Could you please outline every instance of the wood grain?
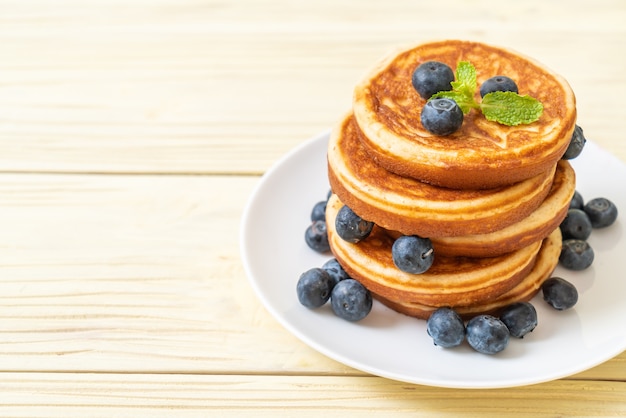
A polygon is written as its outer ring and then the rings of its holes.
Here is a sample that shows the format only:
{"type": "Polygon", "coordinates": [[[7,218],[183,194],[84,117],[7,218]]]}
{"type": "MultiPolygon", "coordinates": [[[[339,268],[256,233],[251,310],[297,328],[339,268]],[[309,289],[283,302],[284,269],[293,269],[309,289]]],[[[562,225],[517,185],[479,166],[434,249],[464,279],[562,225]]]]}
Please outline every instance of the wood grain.
{"type": "Polygon", "coordinates": [[[626,386],[620,382],[589,382],[582,384],[575,382],[561,381],[525,387],[485,391],[475,390],[454,390],[410,385],[374,377],[246,376],[87,374],[5,374],[0,375],[0,390],[7,395],[7,401],[0,406],[0,415],[8,417],[65,417],[68,410],[80,416],[99,417],[117,416],[192,417],[216,416],[292,417],[296,414],[303,417],[332,416],[366,416],[387,417],[392,409],[394,417],[421,417],[478,416],[485,417],[624,416],[626,412],[626,386]]]}

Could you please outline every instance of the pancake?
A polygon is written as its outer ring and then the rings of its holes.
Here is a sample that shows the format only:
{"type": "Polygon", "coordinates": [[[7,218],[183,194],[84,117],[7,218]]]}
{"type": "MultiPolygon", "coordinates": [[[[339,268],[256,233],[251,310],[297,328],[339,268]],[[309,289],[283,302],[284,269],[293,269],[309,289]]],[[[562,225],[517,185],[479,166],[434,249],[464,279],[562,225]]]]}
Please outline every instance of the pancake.
{"type": "MultiPolygon", "coordinates": [[[[515,287],[492,300],[470,306],[450,306],[465,319],[481,314],[487,314],[498,315],[501,309],[515,302],[530,301],[538,292],[544,281],[550,278],[558,263],[558,259],[561,249],[561,234],[558,227],[544,240],[533,267],[529,274],[515,287]]],[[[407,315],[423,319],[428,319],[432,312],[438,308],[421,304],[402,301],[392,301],[374,294],[376,299],[392,309],[407,315]]]]}
{"type": "MultiPolygon", "coordinates": [[[[563,155],[574,131],[576,116],[575,96],[567,81],[538,62],[512,51],[474,42],[450,40],[423,44],[394,53],[378,64],[354,89],[353,110],[360,129],[358,135],[368,152],[376,162],[392,172],[445,187],[469,189],[498,187],[528,179],[550,170],[563,155]],[[479,110],[473,109],[466,115],[461,129],[448,136],[436,136],[425,130],[420,121],[420,114],[425,102],[413,87],[411,80],[414,69],[420,64],[431,59],[443,62],[455,70],[459,61],[468,61],[476,67],[478,86],[488,78],[498,75],[505,75],[516,81],[521,95],[531,95],[543,104],[544,110],[539,120],[528,125],[508,126],[487,120],[479,110]]],[[[481,100],[477,87],[476,99],[481,100]]]]}
{"type": "Polygon", "coordinates": [[[492,300],[519,284],[532,269],[541,245],[541,241],[529,245],[519,250],[497,257],[482,258],[452,257],[439,256],[436,252],[434,261],[429,270],[421,274],[412,274],[401,271],[393,263],[391,251],[394,240],[383,228],[375,227],[367,238],[355,244],[343,240],[337,233],[335,227],[336,214],[344,204],[334,194],[328,201],[326,212],[327,231],[331,251],[349,275],[360,282],[373,293],[389,300],[417,303],[430,306],[467,306],[492,300]]]}
{"type": "MultiPolygon", "coordinates": [[[[537,209],[524,219],[503,229],[487,234],[432,238],[433,246],[437,254],[449,256],[489,257],[505,254],[544,239],[558,227],[566,216],[571,199],[575,191],[575,173],[569,162],[561,160],[558,164],[551,190],[546,198],[537,209]]],[[[401,233],[393,231],[387,231],[394,238],[400,237],[401,233]]]]}
{"type": "Polygon", "coordinates": [[[435,186],[389,172],[374,161],[365,150],[357,136],[358,126],[349,113],[335,128],[330,136],[327,153],[329,182],[334,193],[359,216],[386,229],[400,232],[406,235],[417,235],[430,238],[492,233],[520,221],[528,216],[538,208],[550,191],[557,163],[545,172],[522,182],[492,189],[470,190],[456,190],[435,186]]]}

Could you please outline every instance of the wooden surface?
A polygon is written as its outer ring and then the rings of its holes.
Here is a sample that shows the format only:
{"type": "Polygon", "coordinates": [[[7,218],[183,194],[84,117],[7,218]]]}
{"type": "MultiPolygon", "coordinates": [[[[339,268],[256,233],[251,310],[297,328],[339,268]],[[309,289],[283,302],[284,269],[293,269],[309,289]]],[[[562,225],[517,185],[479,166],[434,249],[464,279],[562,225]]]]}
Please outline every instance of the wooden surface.
{"type": "Polygon", "coordinates": [[[261,304],[245,278],[239,251],[239,228],[242,211],[261,174],[292,148],[333,125],[350,105],[353,84],[380,57],[396,46],[443,37],[479,40],[510,47],[538,59],[566,77],[577,94],[579,118],[587,136],[626,162],[626,142],[623,137],[626,89],[626,4],[622,0],[505,2],[448,0],[428,2],[390,0],[382,2],[332,1],[84,0],[0,0],[0,417],[79,417],[306,416],[332,415],[351,416],[626,416],[626,352],[592,369],[566,379],[519,388],[495,390],[453,390],[406,384],[368,375],[338,363],[314,351],[282,328],[261,304]]]}

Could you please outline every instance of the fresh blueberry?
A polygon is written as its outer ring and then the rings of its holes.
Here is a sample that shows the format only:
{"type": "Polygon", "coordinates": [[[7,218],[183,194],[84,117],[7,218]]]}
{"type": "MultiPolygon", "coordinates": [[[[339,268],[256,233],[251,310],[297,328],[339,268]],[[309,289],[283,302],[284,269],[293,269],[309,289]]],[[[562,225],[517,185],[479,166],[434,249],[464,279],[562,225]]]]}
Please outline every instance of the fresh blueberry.
{"type": "Polygon", "coordinates": [[[559,277],[552,277],[544,282],[541,287],[543,295],[543,298],[549,305],[558,310],[564,310],[572,307],[578,302],[578,292],[574,285],[567,281],[559,277]]]}
{"type": "Polygon", "coordinates": [[[341,281],[333,288],[331,296],[331,305],[334,313],[341,318],[354,322],[365,318],[371,310],[373,302],[371,294],[361,283],[353,279],[347,279],[341,281]]]}
{"type": "Polygon", "coordinates": [[[325,222],[325,210],[326,212],[327,201],[320,201],[315,204],[312,210],[310,217],[312,222],[319,220],[324,220],[325,222]]]}
{"type": "Polygon", "coordinates": [[[336,258],[332,258],[322,265],[322,269],[326,270],[330,276],[333,281],[333,286],[339,282],[343,280],[349,279],[350,277],[343,268],[340,264],[336,258]]]}
{"type": "Polygon", "coordinates": [[[317,308],[325,304],[331,296],[332,288],[332,280],[329,274],[324,270],[320,268],[312,268],[303,273],[300,277],[297,283],[297,295],[300,302],[303,306],[312,309],[317,308]]]}
{"type": "Polygon", "coordinates": [[[469,345],[477,351],[484,354],[495,354],[505,349],[508,344],[510,334],[505,324],[499,319],[490,315],[479,315],[469,320],[466,327],[466,334],[469,345]]]}
{"type": "Polygon", "coordinates": [[[310,226],[306,229],[305,234],[305,240],[308,246],[312,249],[318,252],[323,253],[330,251],[330,246],[329,246],[326,222],[322,220],[318,220],[313,222],[312,222],[310,226]]]}
{"type": "Polygon", "coordinates": [[[335,227],[338,235],[346,241],[353,243],[357,243],[369,236],[373,228],[374,224],[373,222],[366,221],[354,213],[348,206],[344,205],[338,212],[335,221],[335,227]]]}
{"type": "Polygon", "coordinates": [[[332,189],[329,189],[329,190],[326,197],[326,201],[328,201],[333,194],[332,189]]]}
{"type": "Polygon", "coordinates": [[[427,100],[433,95],[441,91],[449,91],[453,88],[450,83],[454,80],[454,74],[451,68],[447,65],[441,62],[435,61],[429,61],[421,64],[414,71],[412,77],[412,84],[423,99],[427,100]]]}
{"type": "Polygon", "coordinates": [[[560,227],[563,239],[575,239],[586,240],[590,235],[592,231],[592,224],[587,214],[583,210],[577,209],[569,209],[566,216],[560,225],[560,227]]]}
{"type": "Polygon", "coordinates": [[[589,267],[593,263],[594,257],[594,251],[587,241],[576,239],[565,239],[562,244],[562,249],[560,254],[559,261],[563,267],[572,270],[583,270],[589,267]]]}
{"type": "Polygon", "coordinates": [[[465,326],[463,321],[456,311],[450,308],[444,307],[436,310],[432,313],[427,322],[427,334],[432,337],[435,345],[447,348],[457,346],[461,344],[465,337],[465,326]]]}
{"type": "Polygon", "coordinates": [[[618,211],[616,205],[611,201],[605,198],[596,198],[591,200],[584,205],[584,210],[591,222],[592,228],[601,228],[609,226],[614,223],[618,215],[618,211]]]}
{"type": "Polygon", "coordinates": [[[455,101],[447,98],[437,98],[428,101],[421,111],[421,122],[425,129],[436,135],[449,135],[455,132],[461,127],[464,118],[463,113],[455,101]]]}
{"type": "Polygon", "coordinates": [[[431,240],[427,238],[422,238],[414,235],[412,236],[402,236],[396,239],[392,246],[392,259],[397,268],[407,273],[418,274],[425,272],[431,267],[434,260],[434,252],[431,240]]]}
{"type": "Polygon", "coordinates": [[[583,131],[581,127],[575,124],[575,129],[573,134],[571,138],[567,149],[562,158],[568,160],[573,159],[580,155],[583,149],[586,142],[586,138],[584,136],[583,131]]]}
{"type": "Polygon", "coordinates": [[[530,302],[517,302],[505,307],[500,314],[500,319],[507,327],[511,336],[518,338],[522,338],[528,333],[533,331],[538,323],[536,308],[530,302]]]}
{"type": "Polygon", "coordinates": [[[505,92],[509,91],[511,92],[518,93],[518,88],[515,82],[510,78],[506,76],[502,75],[498,75],[490,78],[486,80],[481,84],[480,89],[480,94],[483,98],[486,94],[498,91],[505,92]]]}
{"type": "Polygon", "coordinates": [[[572,209],[579,209],[583,210],[584,206],[584,200],[581,194],[577,191],[576,190],[570,202],[569,208],[572,209]]]}

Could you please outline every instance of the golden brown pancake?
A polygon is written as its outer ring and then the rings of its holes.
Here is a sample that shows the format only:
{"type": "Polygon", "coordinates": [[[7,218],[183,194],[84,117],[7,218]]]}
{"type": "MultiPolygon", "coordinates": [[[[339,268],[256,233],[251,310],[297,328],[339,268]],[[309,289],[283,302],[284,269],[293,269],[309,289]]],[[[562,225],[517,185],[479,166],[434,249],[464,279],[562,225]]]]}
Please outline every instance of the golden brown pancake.
{"type": "Polygon", "coordinates": [[[452,257],[439,256],[436,252],[434,261],[429,270],[421,274],[412,274],[401,271],[394,264],[392,258],[392,247],[394,239],[381,228],[375,227],[367,238],[355,244],[344,241],[337,233],[335,227],[336,214],[343,205],[337,196],[333,195],[327,204],[326,219],[329,243],[335,257],[350,276],[359,281],[373,293],[391,301],[413,302],[430,306],[468,306],[493,300],[514,287],[526,277],[533,267],[536,256],[541,246],[541,241],[529,245],[519,250],[497,257],[482,258],[452,257]]]}
{"type": "MultiPolygon", "coordinates": [[[[567,214],[570,202],[575,190],[575,173],[568,161],[561,160],[558,164],[551,190],[546,198],[537,209],[524,219],[503,229],[490,233],[484,234],[449,237],[431,238],[435,250],[438,254],[450,256],[487,257],[497,256],[517,250],[536,241],[543,240],[558,227],[567,214]]],[[[392,237],[396,238],[402,234],[394,231],[388,231],[392,237]]]]}
{"type": "MultiPolygon", "coordinates": [[[[551,169],[565,152],[575,127],[576,115],[575,97],[567,81],[539,63],[515,52],[475,42],[450,40],[423,44],[394,53],[382,61],[356,86],[354,93],[353,110],[360,129],[357,133],[367,150],[377,162],[390,171],[441,186],[456,188],[489,188],[510,184],[537,176],[551,169]],[[488,78],[498,75],[505,75],[516,81],[521,95],[529,95],[541,101],[545,109],[539,120],[528,125],[508,126],[487,120],[476,108],[467,114],[460,130],[448,136],[436,136],[425,130],[420,122],[420,114],[425,102],[413,87],[411,80],[413,72],[418,65],[429,60],[444,62],[455,70],[459,61],[470,61],[476,68],[478,86],[488,78]]],[[[477,87],[476,100],[481,100],[477,87]]]]}
{"type": "MultiPolygon", "coordinates": [[[[465,319],[481,314],[498,314],[501,309],[515,302],[529,301],[536,295],[544,281],[550,277],[558,263],[558,259],[561,249],[561,234],[558,227],[544,240],[533,267],[529,274],[517,285],[510,290],[492,300],[469,306],[450,306],[465,319]]],[[[377,295],[373,296],[387,306],[401,313],[423,319],[428,319],[432,312],[438,308],[417,303],[407,302],[401,300],[393,301],[377,295]]]]}
{"type": "Polygon", "coordinates": [[[491,189],[473,190],[456,190],[435,186],[389,172],[375,162],[365,150],[356,134],[358,127],[351,115],[347,115],[341,123],[336,126],[331,135],[327,154],[329,180],[333,192],[358,215],[386,229],[400,232],[406,235],[417,235],[430,238],[492,233],[520,221],[537,209],[550,191],[557,163],[545,172],[516,184],[491,189]]]}

